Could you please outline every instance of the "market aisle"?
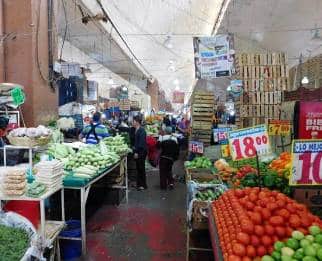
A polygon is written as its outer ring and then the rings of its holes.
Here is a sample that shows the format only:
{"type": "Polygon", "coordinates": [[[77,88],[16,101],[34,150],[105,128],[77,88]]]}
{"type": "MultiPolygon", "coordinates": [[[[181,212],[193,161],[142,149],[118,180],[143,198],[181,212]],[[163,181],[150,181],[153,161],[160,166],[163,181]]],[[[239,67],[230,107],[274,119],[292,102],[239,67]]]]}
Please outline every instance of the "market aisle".
{"type": "MultiPolygon", "coordinates": [[[[163,260],[176,261],[185,260],[185,244],[186,240],[185,229],[185,205],[186,189],[185,184],[177,183],[175,190],[163,192],[159,188],[159,176],[157,171],[148,172],[148,183],[149,187],[148,191],[140,192],[133,190],[130,193],[129,205],[123,204],[118,207],[110,206],[104,206],[98,210],[96,214],[89,220],[88,227],[88,239],[87,243],[89,251],[86,260],[104,260],[159,261],[163,260]]],[[[174,168],[176,175],[182,175],[183,169],[182,163],[178,162],[174,168]]]]}

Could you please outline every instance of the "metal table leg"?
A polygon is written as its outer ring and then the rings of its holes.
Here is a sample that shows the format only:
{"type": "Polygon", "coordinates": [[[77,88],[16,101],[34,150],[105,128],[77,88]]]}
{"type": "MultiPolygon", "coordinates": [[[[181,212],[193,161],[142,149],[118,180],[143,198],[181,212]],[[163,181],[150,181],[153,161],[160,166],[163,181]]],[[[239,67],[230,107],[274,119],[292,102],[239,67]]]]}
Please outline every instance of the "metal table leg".
{"type": "Polygon", "coordinates": [[[87,250],[86,247],[86,209],[85,192],[85,188],[81,188],[81,197],[80,195],[81,201],[81,227],[82,245],[82,251],[83,255],[86,255],[87,250]]]}
{"type": "Polygon", "coordinates": [[[64,188],[62,188],[61,191],[61,206],[62,210],[61,208],[62,217],[62,221],[65,221],[65,209],[64,194],[64,188]]]}
{"type": "Polygon", "coordinates": [[[46,238],[45,229],[45,207],[44,200],[41,200],[40,202],[40,206],[41,222],[41,234],[44,239],[46,238]]]}
{"type": "Polygon", "coordinates": [[[125,177],[125,181],[126,193],[126,203],[128,203],[128,176],[127,161],[127,157],[125,157],[124,164],[124,170],[125,174],[124,172],[125,177]]]}

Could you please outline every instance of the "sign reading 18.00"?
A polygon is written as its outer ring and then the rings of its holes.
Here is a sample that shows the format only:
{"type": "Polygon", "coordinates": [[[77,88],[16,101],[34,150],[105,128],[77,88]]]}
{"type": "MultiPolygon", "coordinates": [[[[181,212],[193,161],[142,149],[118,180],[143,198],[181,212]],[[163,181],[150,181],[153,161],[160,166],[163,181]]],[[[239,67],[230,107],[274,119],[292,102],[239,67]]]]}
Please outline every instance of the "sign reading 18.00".
{"type": "Polygon", "coordinates": [[[229,132],[228,136],[231,154],[233,160],[240,160],[242,159],[256,157],[256,154],[260,156],[260,155],[271,154],[271,149],[268,135],[266,125],[259,125],[250,128],[242,129],[229,132]]]}
{"type": "Polygon", "coordinates": [[[294,140],[292,147],[292,174],[290,178],[290,185],[322,185],[322,140],[294,140]]]}

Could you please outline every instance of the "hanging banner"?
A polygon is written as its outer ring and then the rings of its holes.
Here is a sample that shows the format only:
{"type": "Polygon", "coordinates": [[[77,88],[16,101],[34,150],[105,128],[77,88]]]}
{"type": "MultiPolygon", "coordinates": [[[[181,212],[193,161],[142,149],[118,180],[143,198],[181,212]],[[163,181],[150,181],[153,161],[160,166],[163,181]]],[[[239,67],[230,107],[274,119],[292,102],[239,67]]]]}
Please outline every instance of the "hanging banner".
{"type": "Polygon", "coordinates": [[[269,119],[268,122],[268,134],[271,136],[275,136],[279,135],[286,136],[291,134],[291,122],[287,120],[277,120],[269,119]]]}
{"type": "Polygon", "coordinates": [[[98,82],[94,81],[88,80],[87,98],[90,101],[97,101],[98,99],[98,82]]]}
{"type": "Polygon", "coordinates": [[[172,103],[179,104],[184,104],[185,93],[180,91],[174,91],[173,94],[173,98],[172,103]]]}
{"type": "Polygon", "coordinates": [[[194,37],[193,39],[195,59],[195,78],[200,79],[211,79],[215,78],[231,76],[234,72],[234,55],[232,55],[233,42],[233,38],[231,34],[227,35],[219,35],[211,37],[194,37]]]}
{"type": "Polygon", "coordinates": [[[297,185],[322,185],[322,150],[322,140],[294,140],[292,146],[292,172],[290,178],[290,185],[296,186],[297,185]]]}
{"type": "Polygon", "coordinates": [[[260,156],[272,153],[267,130],[266,125],[259,125],[249,128],[241,129],[229,132],[228,136],[230,148],[230,152],[233,160],[240,160],[248,158],[252,158],[256,157],[256,153],[259,157],[260,156]]]}

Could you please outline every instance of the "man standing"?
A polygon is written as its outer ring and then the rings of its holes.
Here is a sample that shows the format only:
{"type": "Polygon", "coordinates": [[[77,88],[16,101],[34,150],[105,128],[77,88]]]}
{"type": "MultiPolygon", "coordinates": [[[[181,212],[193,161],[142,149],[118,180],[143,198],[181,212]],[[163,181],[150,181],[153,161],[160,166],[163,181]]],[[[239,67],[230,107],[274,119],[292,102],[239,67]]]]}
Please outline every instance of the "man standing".
{"type": "Polygon", "coordinates": [[[133,119],[133,127],[135,128],[135,132],[134,149],[133,148],[134,156],[135,161],[136,159],[137,175],[137,188],[138,190],[142,190],[147,189],[146,176],[145,165],[145,161],[147,154],[146,132],[144,128],[142,126],[141,128],[142,120],[140,116],[135,116],[133,119]]]}
{"type": "Polygon", "coordinates": [[[96,112],[93,116],[93,122],[89,125],[85,127],[80,135],[81,140],[82,139],[85,138],[86,140],[86,144],[98,144],[100,140],[101,140],[104,138],[109,136],[109,134],[107,128],[102,124],[101,123],[101,114],[100,112],[96,112]]]}

